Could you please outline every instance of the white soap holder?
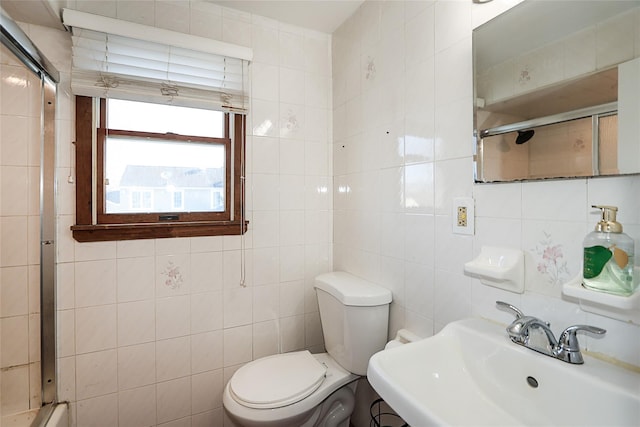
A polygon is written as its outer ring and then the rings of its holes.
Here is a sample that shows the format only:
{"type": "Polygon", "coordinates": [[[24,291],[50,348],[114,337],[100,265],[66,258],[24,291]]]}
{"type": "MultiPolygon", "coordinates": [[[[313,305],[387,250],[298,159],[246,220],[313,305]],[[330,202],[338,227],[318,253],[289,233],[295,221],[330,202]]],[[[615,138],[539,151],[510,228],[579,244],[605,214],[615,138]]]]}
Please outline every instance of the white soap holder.
{"type": "Polygon", "coordinates": [[[467,275],[478,278],[483,284],[517,293],[524,293],[524,252],[518,249],[514,249],[497,247],[483,246],[478,257],[464,265],[464,270],[467,275]]]}
{"type": "MultiPolygon", "coordinates": [[[[611,318],[639,325],[640,323],[640,290],[629,296],[621,296],[592,290],[585,288],[582,284],[582,274],[579,274],[570,281],[564,284],[562,291],[564,295],[572,299],[578,300],[580,306],[584,311],[601,315],[611,318]]],[[[640,277],[640,268],[635,267],[635,278],[640,277]]]]}

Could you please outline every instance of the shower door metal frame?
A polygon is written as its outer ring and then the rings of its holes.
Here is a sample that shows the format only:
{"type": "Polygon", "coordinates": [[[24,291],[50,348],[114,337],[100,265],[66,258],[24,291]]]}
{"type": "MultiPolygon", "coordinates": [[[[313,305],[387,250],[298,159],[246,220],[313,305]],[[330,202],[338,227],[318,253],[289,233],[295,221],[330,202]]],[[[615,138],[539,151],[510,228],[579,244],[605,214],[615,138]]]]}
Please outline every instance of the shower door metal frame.
{"type": "Polygon", "coordinates": [[[51,414],[57,402],[56,377],[56,242],[55,171],[56,133],[55,129],[56,97],[56,85],[59,80],[59,73],[10,17],[0,8],[0,41],[31,71],[40,77],[41,104],[40,167],[40,286],[41,396],[41,409],[33,425],[44,425],[51,414]]]}

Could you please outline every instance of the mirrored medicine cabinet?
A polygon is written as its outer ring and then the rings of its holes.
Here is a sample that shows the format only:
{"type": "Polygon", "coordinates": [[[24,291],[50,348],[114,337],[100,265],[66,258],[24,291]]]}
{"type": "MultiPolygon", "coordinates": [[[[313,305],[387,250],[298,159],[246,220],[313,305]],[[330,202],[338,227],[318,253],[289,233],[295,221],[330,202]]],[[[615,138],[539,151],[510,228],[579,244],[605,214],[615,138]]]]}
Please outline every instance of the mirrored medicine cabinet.
{"type": "Polygon", "coordinates": [[[596,0],[552,1],[527,0],[475,29],[473,33],[475,173],[475,182],[497,182],[557,178],[569,178],[640,173],[640,0],[596,0]]]}

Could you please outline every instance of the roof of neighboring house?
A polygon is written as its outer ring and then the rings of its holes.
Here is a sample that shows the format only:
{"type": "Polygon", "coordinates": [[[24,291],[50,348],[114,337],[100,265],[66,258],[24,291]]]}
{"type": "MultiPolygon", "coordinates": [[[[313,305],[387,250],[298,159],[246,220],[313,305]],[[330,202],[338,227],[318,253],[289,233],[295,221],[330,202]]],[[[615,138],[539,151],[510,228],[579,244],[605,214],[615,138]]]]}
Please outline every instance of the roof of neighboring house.
{"type": "Polygon", "coordinates": [[[164,187],[168,185],[173,185],[179,188],[199,188],[224,187],[224,168],[208,168],[204,169],[192,167],[156,166],[128,165],[125,169],[120,182],[120,187],[148,187],[153,188],[164,187]]]}

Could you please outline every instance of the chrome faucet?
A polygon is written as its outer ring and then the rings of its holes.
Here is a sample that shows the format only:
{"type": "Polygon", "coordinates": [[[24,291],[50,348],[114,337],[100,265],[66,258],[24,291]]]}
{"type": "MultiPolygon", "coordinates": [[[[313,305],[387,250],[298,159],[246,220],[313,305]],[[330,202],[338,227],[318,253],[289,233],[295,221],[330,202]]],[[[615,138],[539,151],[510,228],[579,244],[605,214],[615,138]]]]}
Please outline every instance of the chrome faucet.
{"type": "Polygon", "coordinates": [[[500,301],[496,301],[497,306],[502,309],[512,312],[516,318],[506,329],[511,340],[515,343],[538,352],[561,360],[573,364],[582,364],[584,361],[579,347],[579,343],[576,335],[578,331],[584,331],[595,334],[603,334],[607,331],[597,327],[585,325],[574,325],[567,328],[563,331],[557,340],[550,328],[550,324],[532,316],[526,316],[521,310],[510,304],[500,301]],[[532,331],[542,331],[547,341],[541,346],[532,336],[532,331]]]}

